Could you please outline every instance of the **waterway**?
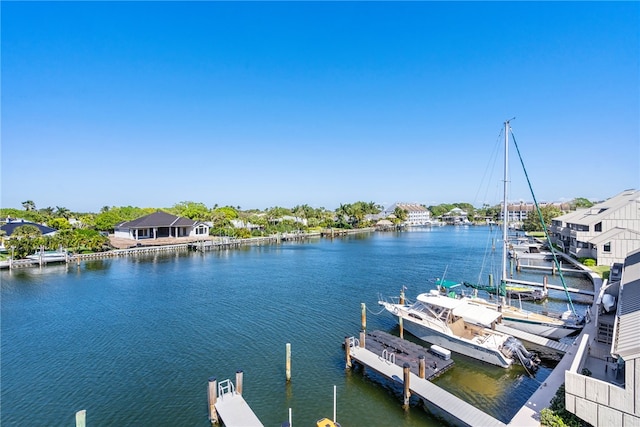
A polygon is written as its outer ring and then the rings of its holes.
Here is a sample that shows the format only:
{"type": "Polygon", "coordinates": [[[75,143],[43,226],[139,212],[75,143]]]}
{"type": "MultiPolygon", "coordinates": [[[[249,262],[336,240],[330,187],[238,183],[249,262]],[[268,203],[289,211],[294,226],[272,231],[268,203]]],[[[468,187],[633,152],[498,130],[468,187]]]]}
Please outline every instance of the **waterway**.
{"type": "MultiPolygon", "coordinates": [[[[435,426],[441,423],[416,406],[406,412],[401,409],[400,389],[360,372],[345,372],[342,345],[345,336],[358,335],[362,302],[368,306],[367,327],[398,334],[395,320],[377,305],[378,295],[397,295],[404,285],[409,299],[431,288],[436,277],[477,281],[481,270],[496,262],[500,255],[486,250],[495,235],[488,227],[443,227],[398,233],[375,233],[204,253],[185,252],[144,257],[130,257],[1,272],[1,425],[73,425],[75,411],[87,409],[87,425],[207,426],[207,378],[234,379],[236,370],[244,371],[244,396],[265,426],[281,426],[291,407],[294,426],[312,426],[317,419],[333,415],[333,385],[337,387],[337,419],[344,426],[435,426]],[[292,382],[285,382],[285,343],[292,347],[292,382]]],[[[520,366],[505,370],[454,354],[455,366],[435,383],[507,423],[554,367],[553,357],[545,359],[535,378],[529,378],[520,366]]],[[[591,289],[590,280],[568,276],[568,286],[591,289]]],[[[559,297],[545,302],[546,308],[565,310],[567,304],[559,297]]],[[[517,278],[542,281],[536,273],[516,274],[517,278]]],[[[549,283],[560,283],[552,276],[549,283]]]]}

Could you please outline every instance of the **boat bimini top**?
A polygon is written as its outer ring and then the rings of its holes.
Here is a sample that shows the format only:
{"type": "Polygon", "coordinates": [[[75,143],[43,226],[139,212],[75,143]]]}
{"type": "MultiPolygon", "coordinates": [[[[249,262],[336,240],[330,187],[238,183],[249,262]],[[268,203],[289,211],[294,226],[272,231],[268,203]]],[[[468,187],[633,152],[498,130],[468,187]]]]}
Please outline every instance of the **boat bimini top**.
{"type": "Polygon", "coordinates": [[[453,315],[463,318],[466,322],[489,328],[491,328],[493,323],[501,319],[502,313],[463,299],[456,299],[439,295],[436,290],[430,293],[417,295],[417,300],[422,303],[433,306],[438,306],[450,310],[453,315]]]}

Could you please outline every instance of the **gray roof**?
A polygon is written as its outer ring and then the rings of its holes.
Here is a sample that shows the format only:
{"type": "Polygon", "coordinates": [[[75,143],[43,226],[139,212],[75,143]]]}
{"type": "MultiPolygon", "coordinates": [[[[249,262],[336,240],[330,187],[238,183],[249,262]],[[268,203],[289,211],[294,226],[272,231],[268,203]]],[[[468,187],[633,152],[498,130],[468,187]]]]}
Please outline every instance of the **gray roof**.
{"type": "Polygon", "coordinates": [[[56,232],[57,230],[47,226],[27,221],[19,221],[9,222],[1,226],[0,229],[6,232],[6,236],[8,237],[12,235],[18,227],[28,225],[37,227],[43,235],[51,234],[56,232]]]}
{"type": "Polygon", "coordinates": [[[179,217],[162,211],[158,211],[153,213],[136,219],[131,221],[121,223],[116,227],[121,228],[139,228],[162,227],[175,227],[184,226],[188,227],[193,226],[198,222],[187,218],[179,217]]]}
{"type": "Polygon", "coordinates": [[[612,348],[612,353],[620,356],[625,359],[640,358],[640,249],[629,254],[625,261],[619,299],[618,316],[618,323],[616,329],[616,334],[612,348]]]}
{"type": "Polygon", "coordinates": [[[634,190],[625,190],[619,194],[603,202],[594,205],[590,208],[579,211],[563,216],[556,218],[571,224],[589,225],[597,223],[605,219],[614,212],[632,202],[640,203],[640,191],[634,190]]]}

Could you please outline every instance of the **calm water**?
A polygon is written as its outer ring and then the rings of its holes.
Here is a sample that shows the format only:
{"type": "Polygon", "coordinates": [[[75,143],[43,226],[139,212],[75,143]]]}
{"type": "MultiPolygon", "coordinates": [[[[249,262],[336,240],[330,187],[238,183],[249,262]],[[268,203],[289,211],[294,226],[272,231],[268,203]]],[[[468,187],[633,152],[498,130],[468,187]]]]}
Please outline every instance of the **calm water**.
{"type": "MultiPolygon", "coordinates": [[[[432,287],[433,278],[441,277],[477,280],[480,270],[496,262],[494,254],[485,259],[485,249],[493,236],[486,227],[457,228],[445,227],[405,233],[374,233],[332,240],[327,239],[202,254],[191,253],[94,261],[75,265],[5,271],[1,273],[1,425],[74,425],[74,412],[86,408],[89,426],[207,426],[207,378],[215,375],[218,379],[235,378],[235,370],[244,370],[244,396],[265,426],[280,426],[292,408],[294,426],[312,426],[318,418],[333,416],[333,385],[338,391],[338,420],[345,426],[434,426],[440,423],[416,406],[406,413],[401,409],[400,390],[357,372],[345,372],[342,345],[345,336],[359,334],[361,302],[368,304],[367,327],[398,333],[394,318],[379,313],[378,295],[397,295],[403,285],[410,299],[432,287]],[[292,345],[292,383],[285,382],[285,343],[292,345]]],[[[436,383],[504,421],[508,421],[554,367],[548,360],[534,379],[527,377],[520,367],[505,370],[456,355],[454,368],[438,379],[436,383]]],[[[590,282],[571,277],[569,285],[590,288],[590,282]]],[[[551,299],[546,305],[564,310],[565,302],[551,299]]]]}

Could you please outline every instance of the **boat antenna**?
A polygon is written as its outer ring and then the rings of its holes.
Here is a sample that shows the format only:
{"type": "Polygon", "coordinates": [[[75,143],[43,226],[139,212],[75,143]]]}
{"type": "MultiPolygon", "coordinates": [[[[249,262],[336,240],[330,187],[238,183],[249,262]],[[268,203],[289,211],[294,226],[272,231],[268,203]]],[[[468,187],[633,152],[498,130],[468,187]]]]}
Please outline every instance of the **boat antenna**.
{"type": "Polygon", "coordinates": [[[555,266],[560,278],[573,315],[577,318],[577,314],[564,279],[564,278],[558,259],[556,255],[556,251],[552,243],[540,208],[534,193],[518,146],[515,137],[512,132],[513,141],[529,187],[536,209],[546,240],[549,244],[555,266]]]}

